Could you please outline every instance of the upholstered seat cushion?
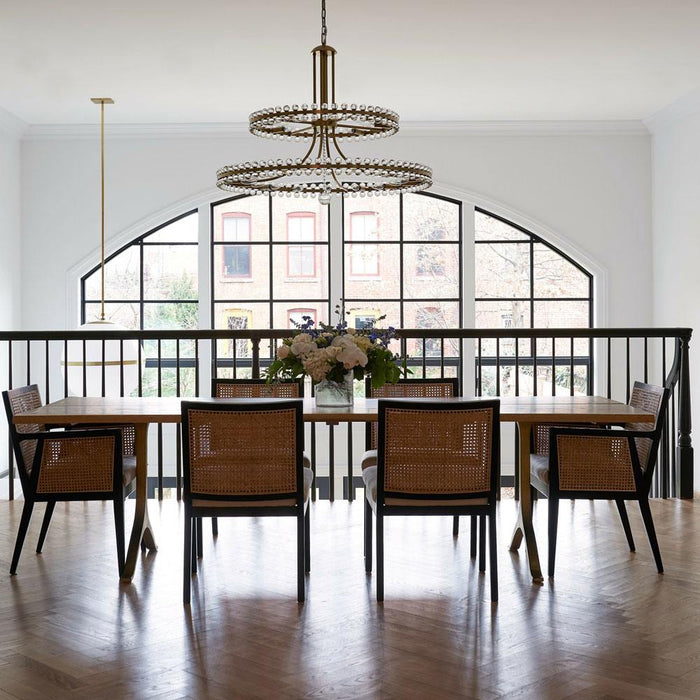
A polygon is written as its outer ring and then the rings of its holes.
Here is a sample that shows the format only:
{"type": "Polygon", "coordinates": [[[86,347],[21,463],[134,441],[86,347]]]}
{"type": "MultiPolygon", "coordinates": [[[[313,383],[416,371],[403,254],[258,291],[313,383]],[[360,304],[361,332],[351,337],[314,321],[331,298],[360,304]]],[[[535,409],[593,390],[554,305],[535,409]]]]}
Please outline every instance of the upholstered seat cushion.
{"type": "Polygon", "coordinates": [[[372,449],[365,451],[362,457],[361,466],[363,473],[365,469],[378,465],[377,464],[377,456],[378,452],[377,449],[372,449]]]}
{"type": "Polygon", "coordinates": [[[549,455],[535,454],[530,454],[530,467],[531,475],[546,484],[549,484],[549,455]]]}
{"type": "Polygon", "coordinates": [[[133,456],[124,455],[122,458],[123,468],[123,485],[126,486],[130,484],[136,477],[136,458],[133,456]]]}
{"type": "MultiPolygon", "coordinates": [[[[192,502],[193,507],[220,508],[272,507],[287,506],[293,506],[297,503],[295,498],[290,498],[286,499],[265,499],[252,501],[250,500],[233,500],[229,501],[205,499],[193,499],[192,502]]],[[[303,470],[304,492],[304,499],[306,504],[308,502],[310,490],[313,479],[313,471],[305,466],[303,470]]]]}
{"type": "MultiPolygon", "coordinates": [[[[386,498],[386,505],[391,506],[431,506],[484,505],[488,504],[488,498],[444,499],[434,498],[436,499],[412,498],[386,498]]],[[[368,467],[363,471],[362,476],[365,486],[365,495],[373,510],[376,512],[378,468],[376,465],[368,467]]]]}

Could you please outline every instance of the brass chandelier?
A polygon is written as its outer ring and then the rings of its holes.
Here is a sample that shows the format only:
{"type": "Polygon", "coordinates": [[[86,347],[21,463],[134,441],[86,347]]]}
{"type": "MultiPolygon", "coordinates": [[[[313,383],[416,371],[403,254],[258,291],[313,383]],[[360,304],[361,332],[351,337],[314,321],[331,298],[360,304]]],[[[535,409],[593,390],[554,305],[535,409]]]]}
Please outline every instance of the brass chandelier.
{"type": "Polygon", "coordinates": [[[318,196],[321,203],[328,204],[332,195],[347,194],[354,196],[416,192],[428,188],[432,183],[432,169],[419,163],[397,160],[361,158],[348,158],[340,148],[339,141],[372,139],[391,136],[399,131],[399,114],[384,107],[336,103],[335,66],[336,49],[326,43],[327,30],[325,0],[321,1],[321,44],[313,49],[313,104],[270,107],[253,112],[249,118],[249,131],[255,136],[297,141],[311,141],[303,158],[246,162],[223,167],[217,171],[217,186],[224,190],[254,195],[261,194],[288,196],[318,196]]]}

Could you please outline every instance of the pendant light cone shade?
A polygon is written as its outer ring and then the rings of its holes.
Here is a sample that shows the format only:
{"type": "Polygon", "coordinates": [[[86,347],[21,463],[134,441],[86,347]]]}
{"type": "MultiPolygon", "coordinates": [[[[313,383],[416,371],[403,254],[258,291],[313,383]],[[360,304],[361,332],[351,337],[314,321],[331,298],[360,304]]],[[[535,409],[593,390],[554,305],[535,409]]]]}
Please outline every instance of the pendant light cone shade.
{"type": "Polygon", "coordinates": [[[341,148],[341,143],[389,137],[399,131],[399,115],[390,109],[372,105],[339,103],[336,99],[336,81],[335,76],[336,50],[326,43],[326,15],[325,0],[321,2],[321,44],[313,49],[313,91],[311,104],[297,104],[265,108],[252,113],[249,118],[249,129],[252,134],[261,137],[309,143],[304,157],[247,162],[223,167],[217,171],[217,186],[223,190],[253,195],[262,194],[289,196],[317,196],[321,204],[328,204],[332,195],[362,196],[416,192],[427,189],[432,183],[432,169],[419,163],[399,160],[370,158],[349,158],[341,148]]]}
{"type": "MultiPolygon", "coordinates": [[[[62,356],[61,364],[70,394],[85,396],[129,396],[138,385],[140,370],[139,359],[142,355],[139,342],[135,339],[93,339],[71,340],[66,343],[62,356]]],[[[112,98],[91,98],[92,103],[101,105],[101,256],[100,260],[101,290],[100,318],[81,325],[79,330],[94,331],[122,331],[127,329],[120,325],[105,319],[105,208],[104,145],[104,104],[113,104],[112,98]]]]}

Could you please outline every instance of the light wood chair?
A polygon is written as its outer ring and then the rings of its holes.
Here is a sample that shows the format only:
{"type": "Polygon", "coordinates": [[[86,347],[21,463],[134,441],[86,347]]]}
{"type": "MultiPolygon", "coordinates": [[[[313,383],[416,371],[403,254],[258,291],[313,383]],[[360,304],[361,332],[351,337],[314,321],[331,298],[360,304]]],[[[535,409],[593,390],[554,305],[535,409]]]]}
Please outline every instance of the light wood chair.
{"type": "Polygon", "coordinates": [[[663,566],[648,499],[669,397],[669,390],[635,381],[629,404],[657,416],[654,423],[628,423],[623,429],[615,428],[559,427],[547,426],[541,430],[540,445],[545,433],[549,441],[548,454],[531,454],[531,485],[548,498],[548,576],[554,577],[559,503],[560,499],[602,499],[615,500],[630,551],[636,551],[624,500],[637,500],[658,571],[663,573],[663,566]]]}
{"type": "Polygon", "coordinates": [[[378,403],[378,465],[367,467],[363,473],[365,488],[365,567],[368,574],[372,569],[372,511],[376,517],[376,588],[378,601],[384,600],[384,517],[397,515],[459,515],[482,516],[488,518],[491,598],[494,603],[498,598],[496,540],[496,507],[500,468],[500,400],[461,401],[457,402],[389,400],[380,399],[378,403]]]}
{"type": "Polygon", "coordinates": [[[190,604],[191,574],[197,573],[197,561],[194,543],[197,518],[218,516],[288,516],[297,518],[297,596],[300,603],[305,599],[305,575],[310,569],[310,541],[308,508],[309,492],[313,475],[311,470],[303,467],[302,455],[303,437],[303,403],[300,399],[279,400],[271,399],[267,401],[245,402],[227,404],[193,401],[182,401],[183,474],[184,478],[183,498],[185,511],[183,603],[190,604]]]}
{"type": "Polygon", "coordinates": [[[121,576],[125,559],[124,521],[124,499],[135,490],[136,462],[125,464],[122,455],[122,432],[119,428],[60,431],[48,431],[43,424],[13,424],[13,416],[18,413],[42,406],[37,384],[2,392],[3,400],[9,424],[9,431],[25,500],[10,569],[11,574],[15,574],[35,503],[46,502],[46,507],[36,551],[41,553],[56,503],[60,501],[113,500],[117,547],[118,571],[121,576]]]}

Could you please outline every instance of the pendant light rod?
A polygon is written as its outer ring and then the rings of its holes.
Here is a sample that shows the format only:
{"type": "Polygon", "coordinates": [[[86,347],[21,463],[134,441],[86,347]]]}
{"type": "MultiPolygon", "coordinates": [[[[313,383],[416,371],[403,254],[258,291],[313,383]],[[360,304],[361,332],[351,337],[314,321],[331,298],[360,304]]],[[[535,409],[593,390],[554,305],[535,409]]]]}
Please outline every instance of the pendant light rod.
{"type": "Polygon", "coordinates": [[[101,278],[101,301],[100,320],[105,321],[105,177],[104,126],[105,122],[104,115],[104,108],[105,104],[114,104],[113,98],[91,98],[92,103],[101,104],[101,123],[100,140],[101,146],[100,169],[101,195],[101,256],[100,260],[101,278]]]}

